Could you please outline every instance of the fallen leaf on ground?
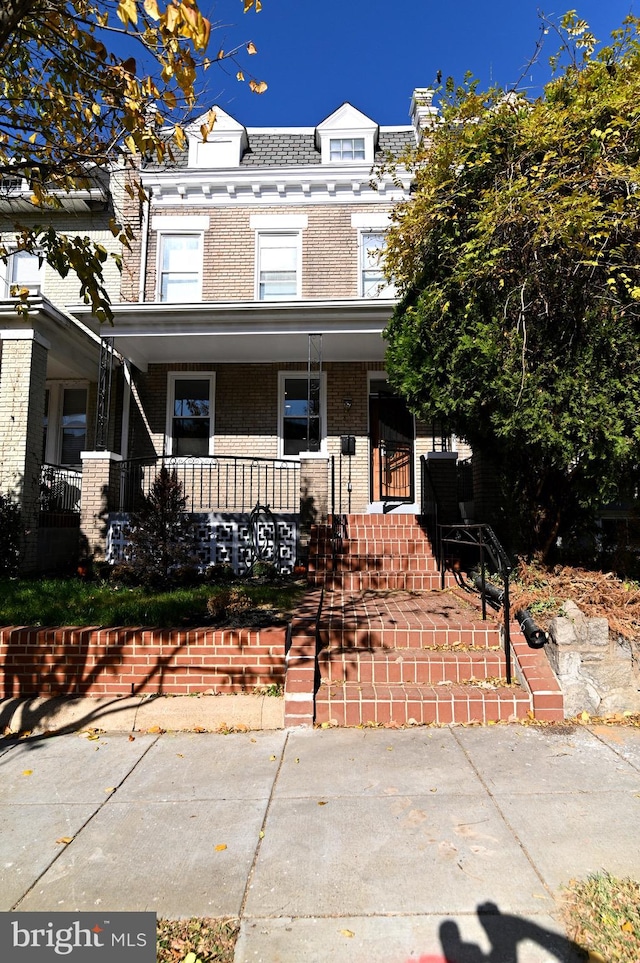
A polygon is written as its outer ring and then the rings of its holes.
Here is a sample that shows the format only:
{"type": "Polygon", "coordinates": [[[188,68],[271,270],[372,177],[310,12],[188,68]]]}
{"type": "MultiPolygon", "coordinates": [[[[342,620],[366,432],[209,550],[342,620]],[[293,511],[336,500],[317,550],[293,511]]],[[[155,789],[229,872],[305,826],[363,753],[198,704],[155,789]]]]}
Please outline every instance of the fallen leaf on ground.
{"type": "Polygon", "coordinates": [[[227,844],[219,844],[215,846],[215,851],[219,852],[223,851],[227,849],[227,844]]]}
{"type": "Polygon", "coordinates": [[[24,776],[28,776],[32,775],[33,771],[34,770],[28,769],[27,769],[22,772],[23,777],[24,776]]]}
{"type": "Polygon", "coordinates": [[[57,838],[56,841],[57,844],[65,844],[65,845],[71,842],[73,838],[74,837],[65,836],[57,838]]]}

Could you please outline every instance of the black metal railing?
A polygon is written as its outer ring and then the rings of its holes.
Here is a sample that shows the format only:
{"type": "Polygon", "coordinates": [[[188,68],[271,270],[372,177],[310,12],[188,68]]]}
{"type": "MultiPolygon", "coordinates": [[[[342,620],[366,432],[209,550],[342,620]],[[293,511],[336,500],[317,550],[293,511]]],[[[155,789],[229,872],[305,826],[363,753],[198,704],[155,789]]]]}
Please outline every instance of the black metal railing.
{"type": "Polygon", "coordinates": [[[254,458],[247,456],[215,456],[182,458],[164,456],[126,460],[121,463],[119,511],[134,511],[140,506],[142,498],[149,495],[162,468],[167,469],[181,484],[188,512],[215,511],[250,512],[258,504],[266,506],[273,512],[299,513],[300,507],[300,467],[298,462],[282,459],[254,458]]]}
{"type": "Polygon", "coordinates": [[[482,617],[486,619],[487,601],[502,606],[504,611],[504,641],[507,683],[511,683],[511,658],[509,582],[513,563],[490,525],[482,523],[474,524],[461,522],[442,523],[440,507],[430,474],[427,458],[421,457],[421,517],[435,557],[441,577],[441,587],[444,588],[446,571],[453,571],[458,578],[462,572],[477,573],[472,582],[481,595],[482,617]],[[495,587],[486,580],[489,573],[498,577],[503,587],[496,592],[495,587]]]}
{"type": "Polygon", "coordinates": [[[40,473],[40,511],[52,513],[73,513],[79,515],[82,485],[82,470],[43,462],[40,473]]]}

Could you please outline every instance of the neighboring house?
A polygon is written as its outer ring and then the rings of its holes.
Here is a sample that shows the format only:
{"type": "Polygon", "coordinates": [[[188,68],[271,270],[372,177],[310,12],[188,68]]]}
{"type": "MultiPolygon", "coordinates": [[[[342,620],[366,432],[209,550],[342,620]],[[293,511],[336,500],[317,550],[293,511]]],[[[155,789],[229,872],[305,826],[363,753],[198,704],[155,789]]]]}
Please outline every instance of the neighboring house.
{"type": "MultiPolygon", "coordinates": [[[[81,452],[95,446],[95,414],[101,338],[68,313],[63,306],[78,300],[78,280],[72,272],[64,279],[37,256],[16,249],[14,221],[35,227],[45,218],[59,230],[74,235],[89,236],[114,254],[121,250],[108,225],[120,192],[116,175],[109,184],[103,176],[95,186],[60,195],[62,208],[45,212],[35,210],[30,201],[31,190],[27,182],[17,178],[0,179],[0,238],[10,251],[6,264],[0,261],[0,492],[11,494],[19,502],[26,534],[22,562],[25,571],[68,565],[78,556],[81,452]],[[17,313],[12,287],[30,289],[28,314],[17,313]]],[[[105,279],[112,299],[117,300],[120,290],[120,273],[113,258],[105,264],[105,279]]]]}
{"type": "MultiPolygon", "coordinates": [[[[226,561],[240,568],[248,564],[249,513],[259,503],[278,515],[278,566],[289,570],[298,557],[300,525],[331,513],[419,511],[420,456],[456,462],[455,441],[414,418],[390,388],[385,375],[383,331],[392,313],[396,292],[384,279],[381,262],[392,205],[411,196],[411,176],[401,167],[393,175],[377,171],[377,163],[416,143],[433,112],[430,90],[417,90],[411,101],[411,126],[382,127],[347,102],[313,128],[248,129],[219,107],[212,131],[203,143],[198,120],[188,132],[188,146],[164,166],[147,165],[139,172],[149,201],[128,200],[127,217],[137,224],[136,240],[126,256],[113,326],[99,326],[86,306],[68,306],[68,311],[102,341],[97,408],[96,451],[84,458],[82,531],[89,551],[116,560],[125,550],[127,513],[163,463],[178,472],[200,527],[202,563],[226,561]]],[[[65,464],[94,442],[76,420],[83,403],[60,371],[52,382],[46,431],[47,458],[65,464]]],[[[35,283],[35,265],[17,258],[12,269],[27,283],[35,283]]]]}

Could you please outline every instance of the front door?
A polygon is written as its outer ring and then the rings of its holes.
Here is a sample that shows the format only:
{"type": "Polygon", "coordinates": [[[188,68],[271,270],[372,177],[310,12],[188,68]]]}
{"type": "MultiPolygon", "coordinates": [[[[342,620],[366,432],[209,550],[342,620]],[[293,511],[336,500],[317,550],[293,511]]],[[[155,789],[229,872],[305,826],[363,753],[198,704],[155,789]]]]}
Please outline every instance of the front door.
{"type": "Polygon", "coordinates": [[[369,415],[371,456],[370,461],[370,488],[372,501],[412,502],[414,498],[414,419],[403,399],[393,393],[387,380],[371,380],[369,396],[369,415]]]}

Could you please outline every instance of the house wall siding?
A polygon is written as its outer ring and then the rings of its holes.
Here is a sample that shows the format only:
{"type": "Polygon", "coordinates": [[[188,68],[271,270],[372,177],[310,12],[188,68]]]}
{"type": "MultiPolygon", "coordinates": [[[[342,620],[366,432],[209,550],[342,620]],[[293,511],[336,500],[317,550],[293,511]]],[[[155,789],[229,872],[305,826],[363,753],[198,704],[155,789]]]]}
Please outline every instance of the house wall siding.
{"type": "MultiPolygon", "coordinates": [[[[219,455],[229,455],[274,458],[278,457],[278,372],[297,371],[301,366],[295,363],[235,364],[204,363],[179,365],[151,365],[147,373],[139,377],[138,390],[151,432],[150,440],[157,455],[165,454],[167,376],[169,372],[216,371],[214,452],[219,455]]],[[[384,371],[384,362],[328,362],[323,367],[326,377],[326,457],[335,456],[337,510],[357,512],[366,511],[370,498],[369,405],[369,373],[384,371]],[[352,458],[340,457],[342,435],[353,435],[356,440],[356,454],[352,458]],[[344,399],[351,400],[351,408],[345,408],[344,399]],[[348,489],[349,479],[352,487],[350,504],[348,489]]],[[[416,419],[415,471],[414,482],[415,498],[419,498],[419,458],[432,449],[431,425],[416,419]]]]}
{"type": "MultiPolygon", "coordinates": [[[[359,298],[359,230],[351,225],[351,214],[379,213],[387,208],[379,205],[334,204],[330,205],[302,205],[294,207],[296,215],[307,215],[309,225],[302,232],[302,298],[310,300],[359,298]]],[[[162,216],[184,216],[185,231],[189,226],[188,216],[209,216],[210,226],[204,237],[202,301],[250,301],[255,299],[255,232],[251,227],[251,215],[268,214],[277,217],[278,213],[292,213],[289,207],[277,208],[260,206],[236,208],[190,207],[187,212],[184,208],[162,208],[162,216]]],[[[145,301],[156,301],[158,242],[158,231],[149,229],[145,286],[145,301]]],[[[137,245],[125,258],[125,268],[123,272],[123,300],[137,300],[136,259],[140,258],[137,245]]]]}

